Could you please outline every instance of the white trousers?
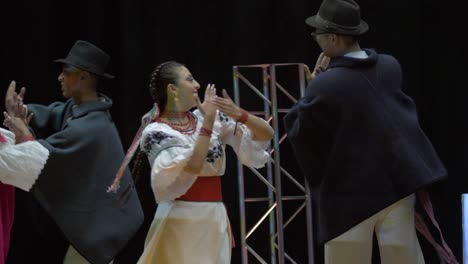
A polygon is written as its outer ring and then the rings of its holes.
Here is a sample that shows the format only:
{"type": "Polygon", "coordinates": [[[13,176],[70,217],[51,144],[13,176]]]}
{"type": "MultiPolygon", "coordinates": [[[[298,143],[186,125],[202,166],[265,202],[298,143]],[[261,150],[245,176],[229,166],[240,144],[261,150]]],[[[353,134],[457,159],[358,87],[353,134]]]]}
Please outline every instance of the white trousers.
{"type": "Polygon", "coordinates": [[[332,240],[325,244],[325,264],[371,264],[372,254],[373,235],[375,231],[380,251],[381,264],[424,264],[424,260],[423,256],[416,233],[414,221],[414,213],[415,195],[413,194],[391,205],[332,240]]]}

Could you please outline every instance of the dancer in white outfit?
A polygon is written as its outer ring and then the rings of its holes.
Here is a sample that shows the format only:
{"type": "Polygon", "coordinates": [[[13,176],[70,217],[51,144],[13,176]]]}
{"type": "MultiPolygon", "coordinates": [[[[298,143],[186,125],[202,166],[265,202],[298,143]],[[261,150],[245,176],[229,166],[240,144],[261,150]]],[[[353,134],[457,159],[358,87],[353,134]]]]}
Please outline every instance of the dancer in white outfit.
{"type": "Polygon", "coordinates": [[[198,97],[199,85],[186,67],[176,62],[166,62],[158,66],[151,75],[150,90],[156,105],[151,118],[153,122],[144,128],[140,142],[140,147],[147,155],[151,165],[151,184],[158,206],[155,217],[147,237],[144,251],[138,263],[176,263],[180,264],[189,263],[219,264],[230,263],[232,239],[226,209],[222,202],[221,185],[221,177],[225,170],[225,145],[230,145],[236,153],[238,158],[243,164],[257,168],[264,166],[269,157],[266,149],[273,135],[273,130],[265,120],[249,114],[234,104],[224,90],[223,97],[217,97],[214,85],[208,85],[203,104],[198,97]],[[190,112],[197,105],[198,110],[190,112]]]}

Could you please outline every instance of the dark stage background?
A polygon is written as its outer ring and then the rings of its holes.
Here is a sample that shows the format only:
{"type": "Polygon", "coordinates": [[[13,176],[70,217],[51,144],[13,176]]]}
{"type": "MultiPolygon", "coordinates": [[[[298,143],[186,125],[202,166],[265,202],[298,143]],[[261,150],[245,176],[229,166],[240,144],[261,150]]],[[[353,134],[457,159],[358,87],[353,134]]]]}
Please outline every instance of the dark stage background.
{"type": "MultiPolygon", "coordinates": [[[[101,82],[102,91],[115,100],[112,114],[120,133],[124,147],[128,147],[139,125],[139,118],[152,106],[147,87],[149,74],[158,63],[168,60],[175,60],[185,63],[204,88],[209,83],[215,83],[218,88],[225,88],[232,94],[232,65],[283,62],[303,62],[312,66],[320,51],[310,36],[310,30],[304,23],[304,19],[318,10],[321,1],[304,0],[172,1],[101,1],[97,0],[69,1],[48,0],[34,1],[17,0],[2,3],[0,21],[2,38],[0,42],[1,62],[0,78],[1,100],[9,83],[13,78],[20,85],[28,88],[25,101],[45,104],[62,99],[57,77],[61,67],[52,63],[53,59],[64,57],[76,39],[89,40],[106,50],[112,57],[109,72],[118,76],[115,80],[101,82]]],[[[393,54],[402,64],[404,75],[404,90],[417,102],[422,126],[449,170],[449,180],[431,187],[436,213],[448,242],[460,261],[462,256],[460,194],[468,190],[468,153],[466,106],[466,42],[461,38],[465,30],[464,11],[449,1],[421,0],[361,0],[362,17],[370,24],[370,31],[361,41],[361,46],[374,48],[380,52],[393,54]]],[[[154,202],[146,175],[139,183],[140,197],[144,205],[148,220],[141,231],[117,259],[115,263],[133,263],[140,253],[146,230],[154,211],[154,202]]],[[[224,196],[237,240],[239,229],[239,217],[236,165],[231,152],[227,172],[223,180],[224,196]]],[[[15,228],[11,256],[28,255],[20,246],[21,229],[15,228]]],[[[439,263],[424,242],[429,263],[439,263]]],[[[240,254],[238,246],[233,252],[232,263],[240,263],[240,254]]],[[[289,248],[306,242],[295,240],[286,243],[289,248]]],[[[300,251],[297,256],[305,264],[305,258],[300,251]]],[[[35,254],[28,254],[32,262],[35,254]]],[[[306,227],[295,226],[300,231],[306,227]]],[[[16,217],[21,220],[21,211],[16,217]]]]}

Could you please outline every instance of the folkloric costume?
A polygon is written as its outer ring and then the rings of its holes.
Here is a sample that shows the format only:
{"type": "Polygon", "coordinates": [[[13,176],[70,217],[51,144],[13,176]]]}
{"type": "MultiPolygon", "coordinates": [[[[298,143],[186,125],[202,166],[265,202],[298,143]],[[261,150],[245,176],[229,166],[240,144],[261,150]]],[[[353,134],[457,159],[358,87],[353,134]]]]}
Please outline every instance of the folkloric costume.
{"type": "Polygon", "coordinates": [[[189,124],[193,123],[190,130],[183,131],[173,124],[163,122],[155,115],[150,118],[156,118],[156,122],[147,125],[142,134],[140,142],[140,147],[147,155],[152,167],[151,176],[151,184],[158,205],[156,213],[145,244],[145,249],[138,263],[148,264],[153,263],[185,263],[228,264],[231,260],[231,238],[230,227],[226,209],[222,201],[221,184],[221,178],[225,170],[225,144],[232,146],[239,160],[245,165],[257,168],[264,166],[269,156],[265,149],[269,146],[269,141],[252,141],[252,132],[244,125],[239,124],[219,111],[213,127],[208,152],[201,172],[197,175],[186,172],[184,168],[192,155],[195,144],[202,129],[203,117],[199,110],[187,114],[189,124]]]}
{"type": "MultiPolygon", "coordinates": [[[[402,78],[400,65],[394,57],[377,53],[372,48],[357,52],[352,52],[331,58],[328,68],[311,81],[304,95],[284,118],[287,133],[303,173],[317,197],[318,236],[320,243],[325,243],[325,263],[349,263],[354,260],[358,263],[370,263],[374,228],[379,242],[381,258],[394,263],[424,263],[415,230],[415,192],[446,177],[446,171],[432,145],[420,127],[415,104],[401,89],[402,78]]],[[[353,0],[324,0],[318,14],[307,19],[306,23],[316,28],[316,35],[330,32],[340,35],[362,35],[369,27],[360,18],[359,6],[353,0]]],[[[438,247],[443,263],[456,263],[449,248],[438,247]]],[[[426,195],[422,192],[423,206],[430,216],[431,208],[426,195]]],[[[418,220],[418,229],[424,233],[418,220]]]]}
{"type": "Polygon", "coordinates": [[[15,135],[11,132],[0,128],[0,264],[5,263],[9,247],[10,233],[14,217],[14,188],[17,187],[25,191],[29,191],[36,181],[48,158],[49,154],[48,150],[38,143],[34,141],[28,141],[15,145],[15,135]]]}
{"type": "MultiPolygon", "coordinates": [[[[25,214],[30,214],[35,239],[40,239],[48,229],[52,232],[63,233],[64,239],[57,239],[57,247],[53,245],[43,249],[60,254],[58,247],[64,242],[71,244],[75,250],[91,263],[106,264],[110,262],[135,234],[143,221],[143,212],[136,192],[133,187],[123,201],[122,190],[115,192],[106,192],[106,186],[110,185],[124,156],[124,152],[118,132],[109,112],[112,105],[111,99],[100,93],[97,100],[83,102],[77,105],[72,97],[64,103],[58,101],[48,106],[29,104],[28,111],[35,114],[30,124],[39,143],[49,150],[50,156],[39,179],[31,192],[34,196],[26,200],[25,214]],[[36,205],[32,199],[36,199],[40,203],[40,208],[36,205]],[[49,217],[54,221],[49,224],[43,224],[50,222],[49,217]]],[[[109,78],[113,76],[103,72],[110,57],[97,47],[85,41],[77,41],[66,58],[57,61],[80,68],[97,75],[109,78]]],[[[128,168],[123,173],[122,182],[131,186],[133,182],[128,168]]]]}

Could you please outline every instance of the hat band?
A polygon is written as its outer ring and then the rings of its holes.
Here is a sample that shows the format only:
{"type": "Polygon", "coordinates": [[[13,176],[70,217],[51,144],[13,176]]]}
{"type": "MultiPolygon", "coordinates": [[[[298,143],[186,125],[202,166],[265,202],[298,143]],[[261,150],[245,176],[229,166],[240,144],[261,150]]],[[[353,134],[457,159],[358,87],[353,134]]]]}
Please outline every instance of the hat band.
{"type": "Polygon", "coordinates": [[[328,26],[334,27],[334,29],[346,29],[353,30],[358,29],[360,24],[359,24],[356,26],[347,26],[339,25],[330,21],[323,19],[318,13],[315,18],[315,21],[319,24],[325,25],[323,26],[326,28],[330,27],[328,26]]]}
{"type": "Polygon", "coordinates": [[[67,58],[63,59],[63,62],[89,72],[100,75],[104,73],[104,69],[95,64],[84,61],[80,58],[75,56],[67,56],[67,58]]]}

